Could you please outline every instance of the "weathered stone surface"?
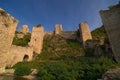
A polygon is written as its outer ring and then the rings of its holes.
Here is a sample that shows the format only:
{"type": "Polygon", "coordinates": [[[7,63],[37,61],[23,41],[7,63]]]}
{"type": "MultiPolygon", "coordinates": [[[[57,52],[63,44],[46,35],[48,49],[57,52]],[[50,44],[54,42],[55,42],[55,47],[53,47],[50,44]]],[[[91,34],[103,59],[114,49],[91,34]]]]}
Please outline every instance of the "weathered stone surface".
{"type": "Polygon", "coordinates": [[[60,24],[56,24],[55,27],[55,34],[60,34],[62,31],[62,25],[60,24]]]}
{"type": "Polygon", "coordinates": [[[120,80],[120,68],[115,68],[117,69],[112,69],[106,72],[103,76],[103,80],[120,80]]]}
{"type": "Polygon", "coordinates": [[[0,73],[1,73],[3,69],[4,72],[4,67],[5,67],[7,62],[8,56],[9,55],[8,52],[10,49],[10,47],[12,43],[15,32],[18,22],[19,21],[15,20],[12,16],[9,15],[11,14],[9,14],[2,9],[0,7],[0,73]]]}
{"type": "Polygon", "coordinates": [[[7,62],[7,66],[12,66],[18,62],[25,61],[31,61],[33,57],[33,48],[31,47],[24,47],[12,45],[10,49],[9,53],[8,57],[9,55],[9,58],[7,62]]]}
{"type": "Polygon", "coordinates": [[[120,41],[120,2],[119,4],[115,6],[112,8],[109,9],[111,10],[100,11],[100,12],[104,26],[108,36],[112,49],[114,56],[116,60],[116,61],[120,61],[120,43],[119,45],[120,41]]]}
{"type": "Polygon", "coordinates": [[[40,54],[43,46],[43,42],[44,34],[44,30],[43,26],[39,25],[41,26],[34,26],[32,30],[31,39],[29,44],[32,48],[33,46],[33,51],[40,54]]]}
{"type": "Polygon", "coordinates": [[[53,35],[55,33],[52,31],[48,32],[45,32],[45,35],[53,35]]]}
{"type": "Polygon", "coordinates": [[[102,56],[104,52],[103,51],[100,46],[97,46],[95,47],[94,56],[98,57],[102,56]]]}
{"type": "Polygon", "coordinates": [[[75,31],[62,31],[60,34],[61,36],[67,39],[76,39],[77,37],[77,32],[75,31]]]}
{"type": "Polygon", "coordinates": [[[16,34],[17,38],[22,38],[26,35],[22,33],[18,33],[16,34]]]}
{"type": "Polygon", "coordinates": [[[79,30],[80,36],[80,40],[83,44],[84,48],[86,47],[86,41],[88,40],[92,40],[92,38],[89,27],[87,23],[88,22],[83,22],[79,24],[79,30]]]}
{"type": "Polygon", "coordinates": [[[29,31],[29,29],[27,25],[23,25],[19,32],[24,33],[22,34],[27,34],[29,31]]]}

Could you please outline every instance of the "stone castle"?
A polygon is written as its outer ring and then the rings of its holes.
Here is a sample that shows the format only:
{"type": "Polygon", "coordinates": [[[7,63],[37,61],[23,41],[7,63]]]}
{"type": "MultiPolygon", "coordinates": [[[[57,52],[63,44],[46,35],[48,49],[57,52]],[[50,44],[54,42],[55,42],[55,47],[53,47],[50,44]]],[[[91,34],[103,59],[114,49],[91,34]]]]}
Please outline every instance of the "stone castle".
{"type": "MultiPolygon", "coordinates": [[[[40,54],[42,50],[43,44],[43,40],[45,35],[61,35],[61,36],[66,38],[69,39],[77,39],[81,42],[82,42],[85,47],[86,44],[84,43],[88,40],[92,39],[88,24],[86,23],[88,22],[84,22],[82,23],[77,27],[79,27],[78,32],[79,30],[79,36],[77,35],[77,31],[63,31],[62,29],[62,25],[60,24],[56,24],[55,27],[55,31],[50,32],[46,32],[44,31],[44,27],[41,25],[34,26],[32,30],[30,42],[29,42],[27,47],[18,46],[14,45],[12,45],[13,37],[14,39],[16,29],[18,24],[18,21],[15,19],[9,14],[2,9],[0,9],[0,37],[1,35],[0,40],[0,45],[1,43],[0,48],[0,73],[4,72],[6,66],[12,66],[18,62],[23,61],[28,61],[32,60],[33,56],[34,56],[33,53],[34,52],[38,54],[40,54]]],[[[27,25],[23,25],[19,32],[19,33],[16,34],[18,38],[23,38],[28,32],[29,34],[29,29],[27,25]]]]}
{"type": "MultiPolygon", "coordinates": [[[[50,32],[46,32],[44,31],[44,27],[41,25],[34,26],[31,33],[31,37],[30,41],[26,47],[18,46],[12,44],[14,36],[15,36],[15,32],[18,24],[18,21],[13,17],[2,9],[0,7],[0,73],[4,72],[6,66],[12,66],[18,62],[24,61],[28,61],[32,60],[32,59],[34,55],[33,53],[36,52],[34,53],[40,54],[42,50],[43,46],[43,40],[45,35],[59,35],[67,39],[72,39],[77,40],[81,43],[82,43],[84,48],[88,48],[88,47],[92,48],[94,47],[94,43],[93,43],[91,34],[87,22],[83,22],[78,25],[78,30],[74,31],[63,31],[62,26],[61,24],[56,24],[55,26],[55,30],[50,32]]],[[[104,26],[108,36],[110,43],[114,56],[117,61],[120,61],[120,52],[119,47],[120,47],[119,43],[120,37],[119,38],[120,32],[119,33],[120,25],[119,21],[120,17],[120,3],[109,10],[105,11],[100,11],[100,12],[104,26]]],[[[27,25],[23,25],[19,32],[19,34],[16,34],[18,38],[23,38],[28,32],[29,34],[29,29],[27,25]]],[[[96,51],[97,55],[99,51],[96,51]]],[[[99,50],[99,48],[95,49],[98,50],[99,50]]]]}

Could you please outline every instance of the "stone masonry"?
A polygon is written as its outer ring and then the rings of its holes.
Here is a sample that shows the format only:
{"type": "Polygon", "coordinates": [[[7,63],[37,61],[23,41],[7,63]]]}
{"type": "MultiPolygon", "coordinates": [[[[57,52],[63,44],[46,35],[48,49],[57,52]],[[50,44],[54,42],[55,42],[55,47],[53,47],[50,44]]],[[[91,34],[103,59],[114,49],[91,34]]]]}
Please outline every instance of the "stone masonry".
{"type": "Polygon", "coordinates": [[[62,25],[60,24],[56,24],[55,27],[55,35],[58,34],[60,34],[62,31],[62,25]]]}
{"type": "Polygon", "coordinates": [[[102,21],[104,25],[106,31],[111,45],[114,56],[116,60],[116,61],[120,61],[120,3],[117,5],[113,6],[108,10],[100,11],[100,14],[102,18],[102,21]]]}
{"type": "Polygon", "coordinates": [[[7,62],[7,66],[12,66],[18,62],[25,61],[31,61],[33,57],[33,48],[31,47],[24,47],[12,45],[10,49],[9,53],[8,57],[9,55],[9,60],[7,62]]]}
{"type": "Polygon", "coordinates": [[[18,22],[18,21],[11,16],[9,15],[11,14],[9,14],[2,9],[0,7],[0,73],[4,72],[4,68],[5,68],[7,60],[9,56],[8,57],[9,53],[8,52],[10,49],[13,39],[16,29],[18,22]]]}
{"type": "Polygon", "coordinates": [[[24,33],[22,34],[27,34],[29,31],[29,29],[27,25],[23,25],[19,32],[24,33]]]}
{"type": "Polygon", "coordinates": [[[39,25],[38,26],[34,26],[32,30],[31,39],[30,43],[29,44],[32,48],[33,46],[33,51],[39,54],[41,53],[43,45],[44,31],[44,30],[43,26],[39,25]]]}
{"type": "Polygon", "coordinates": [[[92,40],[92,38],[89,27],[87,23],[88,22],[83,22],[79,24],[79,29],[80,39],[83,44],[84,48],[85,48],[87,44],[86,43],[87,40],[92,40]]]}

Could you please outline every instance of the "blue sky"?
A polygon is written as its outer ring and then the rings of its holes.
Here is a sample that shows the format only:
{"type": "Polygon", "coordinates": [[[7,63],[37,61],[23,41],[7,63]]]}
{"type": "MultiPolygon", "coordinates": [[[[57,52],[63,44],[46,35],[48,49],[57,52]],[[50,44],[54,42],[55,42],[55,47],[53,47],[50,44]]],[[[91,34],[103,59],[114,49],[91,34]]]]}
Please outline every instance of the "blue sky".
{"type": "Polygon", "coordinates": [[[17,30],[19,30],[20,29],[22,25],[27,24],[29,27],[31,32],[33,26],[38,24],[42,24],[44,27],[45,31],[50,31],[54,30],[55,23],[56,24],[62,24],[63,26],[63,30],[76,30],[78,28],[78,24],[81,22],[87,21],[90,27],[90,29],[91,31],[98,27],[100,27],[102,24],[101,17],[100,19],[99,11],[102,10],[107,9],[108,6],[112,5],[117,4],[119,0],[0,0],[0,7],[2,8],[16,18],[19,22],[19,24],[17,30]]]}

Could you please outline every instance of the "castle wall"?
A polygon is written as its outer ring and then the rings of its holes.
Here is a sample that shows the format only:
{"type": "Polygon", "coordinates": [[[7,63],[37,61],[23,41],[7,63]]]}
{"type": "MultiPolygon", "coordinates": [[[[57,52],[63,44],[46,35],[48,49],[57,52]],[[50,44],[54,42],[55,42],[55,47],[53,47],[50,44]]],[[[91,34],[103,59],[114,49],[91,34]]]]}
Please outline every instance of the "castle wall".
{"type": "Polygon", "coordinates": [[[60,34],[62,31],[62,25],[60,24],[56,24],[55,27],[55,35],[58,34],[60,34]]]}
{"type": "Polygon", "coordinates": [[[12,66],[18,62],[25,61],[31,61],[33,57],[33,48],[31,47],[24,47],[12,45],[10,48],[9,52],[9,56],[8,54],[9,58],[7,62],[7,66],[12,66]]]}
{"type": "Polygon", "coordinates": [[[15,20],[12,16],[9,15],[11,14],[9,14],[0,8],[0,73],[4,72],[4,69],[6,65],[9,53],[8,52],[10,49],[13,39],[15,32],[18,22],[19,21],[15,20]]]}
{"type": "Polygon", "coordinates": [[[23,25],[19,32],[20,32],[24,34],[25,34],[29,33],[29,29],[27,25],[23,25]]]}
{"type": "Polygon", "coordinates": [[[50,32],[45,32],[45,35],[54,35],[54,32],[52,31],[50,32]]]}
{"type": "Polygon", "coordinates": [[[92,40],[92,38],[90,30],[88,24],[85,22],[83,22],[79,24],[79,29],[80,39],[83,44],[84,48],[85,48],[87,44],[86,43],[87,40],[92,40]]]}
{"type": "Polygon", "coordinates": [[[44,28],[41,26],[34,26],[32,30],[31,39],[29,44],[32,48],[33,46],[33,51],[40,54],[42,50],[43,44],[44,32],[44,28]]]}
{"type": "Polygon", "coordinates": [[[115,7],[109,10],[101,11],[100,12],[101,18],[102,16],[102,21],[104,25],[106,31],[111,45],[114,56],[117,61],[120,61],[120,4],[118,5],[116,6],[118,7],[115,7]]]}
{"type": "Polygon", "coordinates": [[[63,31],[59,34],[63,37],[64,37],[68,39],[77,39],[77,32],[75,31],[63,31]]]}

